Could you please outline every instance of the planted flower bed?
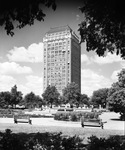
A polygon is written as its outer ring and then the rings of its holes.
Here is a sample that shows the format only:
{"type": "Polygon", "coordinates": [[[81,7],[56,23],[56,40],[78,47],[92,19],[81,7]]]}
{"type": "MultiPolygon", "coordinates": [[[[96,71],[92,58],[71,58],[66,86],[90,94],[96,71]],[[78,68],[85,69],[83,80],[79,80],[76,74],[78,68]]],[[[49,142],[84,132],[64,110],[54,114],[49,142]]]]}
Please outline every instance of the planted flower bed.
{"type": "Polygon", "coordinates": [[[95,112],[89,112],[75,111],[77,112],[73,111],[75,112],[58,112],[54,115],[54,119],[56,120],[69,121],[80,121],[82,116],[93,119],[94,118],[98,117],[100,114],[101,113],[95,112]]]}
{"type": "Polygon", "coordinates": [[[0,109],[0,117],[5,117],[12,118],[13,117],[14,111],[11,109],[0,109]]]}

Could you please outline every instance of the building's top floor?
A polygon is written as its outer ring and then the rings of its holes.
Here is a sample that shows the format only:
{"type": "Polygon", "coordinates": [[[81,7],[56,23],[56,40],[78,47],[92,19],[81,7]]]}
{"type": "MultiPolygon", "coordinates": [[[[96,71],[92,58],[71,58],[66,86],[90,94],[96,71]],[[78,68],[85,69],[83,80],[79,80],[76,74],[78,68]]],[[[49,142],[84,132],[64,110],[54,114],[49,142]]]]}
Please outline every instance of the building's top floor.
{"type": "Polygon", "coordinates": [[[54,33],[57,32],[65,31],[66,30],[72,32],[72,29],[67,25],[65,26],[63,26],[51,28],[50,29],[47,33],[48,34],[54,33]]]}
{"type": "Polygon", "coordinates": [[[59,38],[70,37],[71,35],[74,36],[77,41],[79,41],[79,38],[71,28],[67,25],[65,26],[63,26],[51,28],[50,29],[47,33],[46,31],[45,38],[44,36],[43,41],[46,41],[46,39],[51,40],[58,39],[59,38]]]}

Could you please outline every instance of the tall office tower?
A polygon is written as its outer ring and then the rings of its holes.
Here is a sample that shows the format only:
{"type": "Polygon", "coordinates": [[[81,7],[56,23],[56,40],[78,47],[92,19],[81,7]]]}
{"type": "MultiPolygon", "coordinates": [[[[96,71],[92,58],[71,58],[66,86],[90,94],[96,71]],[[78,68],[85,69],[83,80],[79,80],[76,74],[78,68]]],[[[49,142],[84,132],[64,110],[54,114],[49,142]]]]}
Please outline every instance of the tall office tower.
{"type": "Polygon", "coordinates": [[[74,82],[79,85],[80,92],[81,90],[81,47],[79,43],[79,39],[77,35],[73,32],[71,28],[68,25],[66,26],[52,28],[46,33],[44,39],[43,37],[44,49],[44,68],[43,66],[44,71],[43,86],[43,90],[45,90],[48,85],[55,86],[60,94],[62,94],[62,89],[64,89],[67,85],[69,83],[74,82]]]}

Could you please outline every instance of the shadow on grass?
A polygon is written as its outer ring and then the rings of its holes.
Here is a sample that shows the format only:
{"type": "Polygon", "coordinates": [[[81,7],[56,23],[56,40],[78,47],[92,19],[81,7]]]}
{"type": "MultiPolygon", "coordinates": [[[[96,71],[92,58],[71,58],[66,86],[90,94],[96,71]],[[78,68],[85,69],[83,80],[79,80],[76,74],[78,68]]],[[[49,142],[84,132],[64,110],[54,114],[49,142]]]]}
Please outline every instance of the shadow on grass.
{"type": "Polygon", "coordinates": [[[124,121],[119,118],[113,118],[109,120],[116,121],[124,121]]]}

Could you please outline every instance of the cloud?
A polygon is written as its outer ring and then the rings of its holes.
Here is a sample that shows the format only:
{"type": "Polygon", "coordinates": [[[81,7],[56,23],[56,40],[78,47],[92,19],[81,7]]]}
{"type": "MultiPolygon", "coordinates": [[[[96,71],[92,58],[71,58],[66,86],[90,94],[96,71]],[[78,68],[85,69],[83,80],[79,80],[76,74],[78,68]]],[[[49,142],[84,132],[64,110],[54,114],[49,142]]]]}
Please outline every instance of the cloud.
{"type": "Polygon", "coordinates": [[[36,76],[30,75],[28,76],[26,76],[27,81],[25,85],[26,89],[27,87],[27,92],[29,92],[33,91],[35,94],[40,95],[43,93],[43,77],[36,76]]]}
{"type": "Polygon", "coordinates": [[[121,68],[125,68],[125,61],[124,59],[121,63],[120,61],[121,67],[121,68]]]}
{"type": "Polygon", "coordinates": [[[80,19],[80,15],[78,13],[76,16],[76,20],[79,20],[80,19]]]}
{"type": "Polygon", "coordinates": [[[114,82],[118,81],[118,73],[120,73],[121,69],[117,70],[116,70],[112,73],[111,78],[114,82]]]}
{"type": "MultiPolygon", "coordinates": [[[[21,83],[17,82],[17,80],[10,76],[4,75],[0,75],[0,91],[10,91],[10,90],[16,83],[18,90],[22,92],[24,96],[32,91],[33,92],[37,95],[39,95],[41,96],[43,92],[43,74],[42,76],[28,75],[25,77],[26,79],[25,83],[21,83]]],[[[87,69],[82,69],[81,72],[81,93],[88,94],[86,95],[91,96],[93,92],[93,91],[97,90],[101,88],[107,88],[111,86],[111,80],[110,80],[106,78],[102,75],[96,74],[98,73],[91,71],[93,70],[87,69]]]]}
{"type": "Polygon", "coordinates": [[[100,65],[106,64],[110,64],[116,62],[122,62],[123,61],[121,57],[120,56],[115,54],[107,53],[108,54],[104,57],[100,57],[96,55],[92,58],[91,59],[92,61],[100,65]]]}
{"type": "MultiPolygon", "coordinates": [[[[102,75],[100,75],[93,71],[89,69],[82,69],[81,72],[81,93],[88,94],[86,95],[91,96],[93,92],[93,91],[97,90],[101,88],[106,88],[111,87],[112,81],[108,79],[102,75]]],[[[43,92],[43,74],[41,77],[32,75],[28,75],[30,76],[26,76],[26,80],[27,80],[25,84],[21,85],[19,85],[19,89],[23,92],[24,95],[31,92],[31,91],[35,93],[36,95],[40,95],[41,96],[43,92]]]]}
{"type": "Polygon", "coordinates": [[[81,63],[83,63],[90,64],[91,62],[89,58],[86,54],[82,54],[81,57],[81,63]]]}
{"type": "Polygon", "coordinates": [[[3,62],[5,63],[0,63],[0,74],[27,74],[32,73],[32,69],[30,67],[24,66],[23,67],[18,64],[14,62],[3,62]]]}
{"type": "Polygon", "coordinates": [[[96,63],[100,65],[115,63],[120,63],[121,65],[121,67],[125,67],[125,60],[123,60],[120,56],[115,54],[107,53],[108,54],[104,57],[100,57],[97,55],[95,55],[92,57],[93,56],[89,57],[85,54],[82,54],[81,57],[81,63],[86,63],[88,65],[89,64],[96,63]]]}
{"type": "Polygon", "coordinates": [[[105,88],[110,87],[112,83],[111,82],[110,80],[106,78],[102,75],[96,74],[98,73],[91,71],[93,70],[87,69],[82,69],[81,72],[81,93],[88,94],[86,95],[91,96],[93,92],[93,91],[97,90],[101,88],[105,88]]]}
{"type": "Polygon", "coordinates": [[[34,43],[30,45],[27,49],[24,47],[15,47],[11,50],[9,52],[7,55],[7,56],[10,61],[19,62],[28,62],[35,63],[42,62],[43,60],[43,43],[39,43],[39,44],[34,43]]]}
{"type": "Polygon", "coordinates": [[[11,86],[12,87],[17,83],[15,78],[11,77],[13,76],[4,75],[0,75],[0,91],[10,91],[11,90],[11,86]]]}
{"type": "Polygon", "coordinates": [[[22,92],[23,93],[23,97],[24,96],[29,93],[32,92],[33,92],[37,95],[41,96],[43,92],[43,78],[38,76],[34,76],[32,75],[26,76],[26,81],[27,82],[23,83],[20,84],[16,79],[11,76],[5,75],[0,75],[0,92],[3,91],[10,91],[11,89],[14,85],[17,85],[17,90],[22,92]]]}

